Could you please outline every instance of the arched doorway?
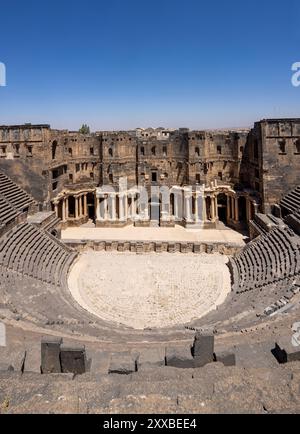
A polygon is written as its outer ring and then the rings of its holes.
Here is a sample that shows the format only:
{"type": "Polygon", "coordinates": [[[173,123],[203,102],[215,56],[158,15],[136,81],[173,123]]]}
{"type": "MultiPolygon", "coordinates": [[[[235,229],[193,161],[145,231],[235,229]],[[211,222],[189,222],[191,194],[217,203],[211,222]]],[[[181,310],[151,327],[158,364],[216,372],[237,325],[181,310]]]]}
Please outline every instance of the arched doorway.
{"type": "Polygon", "coordinates": [[[226,224],[227,222],[227,197],[224,193],[220,193],[217,197],[218,210],[218,214],[219,220],[226,224]]]}
{"type": "Polygon", "coordinates": [[[73,196],[69,196],[68,199],[68,203],[69,217],[74,218],[75,218],[75,198],[73,196]]]}
{"type": "Polygon", "coordinates": [[[87,197],[88,218],[94,221],[95,219],[95,197],[94,193],[89,193],[88,192],[87,197]]]}

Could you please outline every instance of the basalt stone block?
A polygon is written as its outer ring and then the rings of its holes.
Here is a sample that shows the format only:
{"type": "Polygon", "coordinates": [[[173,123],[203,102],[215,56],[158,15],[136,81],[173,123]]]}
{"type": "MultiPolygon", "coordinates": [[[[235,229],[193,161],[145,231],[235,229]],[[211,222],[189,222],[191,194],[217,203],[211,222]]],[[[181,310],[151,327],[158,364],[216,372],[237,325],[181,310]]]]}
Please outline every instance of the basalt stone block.
{"type": "Polygon", "coordinates": [[[182,253],[187,253],[188,251],[188,245],[185,243],[181,243],[181,250],[180,248],[181,252],[182,253]]]}
{"type": "Polygon", "coordinates": [[[124,251],[130,251],[130,242],[124,242],[124,251]]]}
{"type": "Polygon", "coordinates": [[[187,243],[186,252],[189,253],[193,253],[193,249],[194,245],[193,243],[187,243]]]}
{"type": "Polygon", "coordinates": [[[41,343],[41,373],[61,373],[60,354],[60,347],[62,343],[62,339],[54,337],[43,337],[41,343]]]}
{"type": "Polygon", "coordinates": [[[168,249],[169,253],[175,253],[175,244],[173,243],[169,243],[168,245],[168,249]]]}
{"type": "Polygon", "coordinates": [[[137,243],[136,244],[136,253],[138,254],[142,254],[144,251],[144,244],[141,242],[137,243]]]}
{"type": "Polygon", "coordinates": [[[181,248],[181,244],[179,243],[175,243],[175,252],[178,253],[180,252],[181,248]]]}
{"type": "Polygon", "coordinates": [[[194,359],[193,359],[190,346],[187,346],[183,347],[167,347],[166,350],[166,365],[178,368],[193,368],[194,366],[194,359]]]}
{"type": "Polygon", "coordinates": [[[76,346],[61,345],[60,357],[61,365],[61,372],[66,373],[82,374],[86,372],[87,368],[87,362],[86,357],[85,346],[80,345],[76,346]]]}
{"type": "Polygon", "coordinates": [[[30,345],[26,350],[26,355],[24,365],[24,372],[35,372],[40,374],[41,372],[41,350],[39,346],[34,345],[30,345]]]}
{"type": "Polygon", "coordinates": [[[107,251],[112,251],[112,243],[110,242],[106,242],[105,249],[107,251]]]}
{"type": "Polygon", "coordinates": [[[14,368],[10,363],[0,362],[0,372],[5,371],[10,371],[10,372],[14,371],[14,368]]]}
{"type": "Polygon", "coordinates": [[[200,253],[206,253],[207,251],[207,245],[205,244],[201,244],[200,247],[200,253]]]}
{"type": "Polygon", "coordinates": [[[204,366],[209,363],[213,362],[214,346],[214,335],[210,332],[198,332],[195,336],[194,343],[192,351],[195,363],[195,367],[200,367],[204,366]]]}
{"type": "Polygon", "coordinates": [[[206,252],[209,254],[213,253],[213,247],[214,249],[213,245],[209,244],[207,244],[206,247],[206,252]]]}
{"type": "Polygon", "coordinates": [[[123,252],[124,250],[124,243],[119,242],[118,245],[118,251],[123,252]]]}
{"type": "Polygon", "coordinates": [[[162,244],[160,243],[156,243],[156,251],[157,253],[161,253],[162,251],[162,244]]]}
{"type": "Polygon", "coordinates": [[[136,243],[130,243],[130,251],[132,252],[136,252],[136,243]]]}
{"type": "Polygon", "coordinates": [[[194,250],[193,248],[194,253],[200,253],[200,243],[194,243],[194,250]]]}
{"type": "Polygon", "coordinates": [[[272,351],[279,363],[286,363],[296,361],[300,361],[300,345],[297,345],[297,344],[296,340],[293,346],[292,337],[293,336],[286,336],[281,338],[275,343],[275,347],[273,351],[272,351]]]}
{"type": "Polygon", "coordinates": [[[138,370],[142,369],[146,367],[157,366],[165,366],[165,348],[153,348],[149,349],[146,349],[140,352],[139,356],[137,360],[137,366],[138,370]]]}
{"type": "Polygon", "coordinates": [[[235,355],[233,352],[227,351],[223,351],[221,352],[217,352],[214,354],[214,358],[216,362],[220,362],[221,363],[225,366],[235,366],[236,364],[236,360],[235,355]]]}
{"type": "Polygon", "coordinates": [[[128,375],[132,373],[136,372],[136,361],[132,354],[128,352],[123,352],[125,353],[112,353],[108,371],[109,374],[117,374],[128,375]]]}
{"type": "Polygon", "coordinates": [[[113,241],[111,244],[111,250],[112,250],[116,251],[118,248],[118,241],[113,241]]]}
{"type": "Polygon", "coordinates": [[[162,242],[162,252],[167,252],[168,250],[168,243],[166,242],[162,242]]]}
{"type": "Polygon", "coordinates": [[[88,350],[90,351],[88,352],[91,357],[90,369],[89,370],[91,374],[107,374],[109,366],[110,360],[110,353],[103,351],[99,350],[93,351],[88,350]]]}

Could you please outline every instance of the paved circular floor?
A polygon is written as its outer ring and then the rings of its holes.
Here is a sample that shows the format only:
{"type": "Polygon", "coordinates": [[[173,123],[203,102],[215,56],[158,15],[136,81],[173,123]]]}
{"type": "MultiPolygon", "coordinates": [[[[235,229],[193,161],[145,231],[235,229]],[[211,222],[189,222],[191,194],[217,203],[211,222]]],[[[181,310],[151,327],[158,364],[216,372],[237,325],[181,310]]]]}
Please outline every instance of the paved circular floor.
{"type": "Polygon", "coordinates": [[[76,301],[83,307],[104,320],[121,324],[137,329],[170,327],[179,324],[184,324],[202,316],[223,302],[230,291],[230,274],[226,265],[227,257],[216,254],[188,254],[152,253],[140,255],[128,252],[101,252],[87,251],[81,255],[71,271],[69,278],[69,288],[76,301]]]}

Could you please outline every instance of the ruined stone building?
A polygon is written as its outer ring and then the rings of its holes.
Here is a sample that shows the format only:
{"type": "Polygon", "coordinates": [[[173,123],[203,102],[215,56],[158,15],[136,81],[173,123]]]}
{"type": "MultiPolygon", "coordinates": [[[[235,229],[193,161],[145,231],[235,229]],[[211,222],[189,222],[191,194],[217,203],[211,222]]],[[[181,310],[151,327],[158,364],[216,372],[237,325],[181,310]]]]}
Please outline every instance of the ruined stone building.
{"type": "Polygon", "coordinates": [[[264,413],[299,412],[300,315],[300,119],[273,119],[256,122],[253,129],[229,131],[190,131],[186,129],[171,130],[162,128],[88,134],[54,130],[47,125],[0,126],[0,413],[44,412],[114,413],[118,412],[213,413],[251,412],[264,413]],[[154,226],[158,228],[140,229],[133,226],[154,226]],[[180,202],[184,212],[178,213],[180,202]]]}
{"type": "Polygon", "coordinates": [[[299,183],[300,155],[300,119],[269,119],[257,122],[251,130],[219,131],[193,131],[183,128],[177,130],[159,129],[137,129],[133,131],[102,131],[90,134],[51,129],[49,125],[30,125],[0,126],[0,166],[26,189],[30,184],[30,190],[46,209],[52,209],[63,222],[63,227],[82,224],[91,218],[99,226],[123,226],[129,223],[146,226],[153,224],[172,227],[176,222],[188,227],[203,221],[205,227],[214,227],[219,220],[234,228],[246,228],[256,213],[270,213],[283,196],[299,183]],[[157,187],[157,194],[151,197],[148,204],[138,205],[139,189],[142,185],[150,193],[150,189],[157,187]],[[170,189],[168,205],[162,206],[161,196],[164,186],[170,189]],[[185,212],[181,216],[177,213],[176,200],[181,197],[185,212]],[[204,199],[202,207],[198,201],[199,197],[204,199]]]}

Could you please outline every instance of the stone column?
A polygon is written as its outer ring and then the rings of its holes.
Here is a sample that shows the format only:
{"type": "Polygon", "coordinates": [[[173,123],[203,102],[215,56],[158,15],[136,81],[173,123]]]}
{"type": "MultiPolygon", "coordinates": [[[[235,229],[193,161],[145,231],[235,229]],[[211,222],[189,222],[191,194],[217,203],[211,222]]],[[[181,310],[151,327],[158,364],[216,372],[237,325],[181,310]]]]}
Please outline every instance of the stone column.
{"type": "Polygon", "coordinates": [[[215,219],[217,220],[219,219],[218,208],[218,203],[217,196],[215,196],[213,200],[214,201],[215,213],[215,219]]]}
{"type": "Polygon", "coordinates": [[[239,215],[238,202],[238,198],[235,198],[235,221],[238,222],[239,220],[239,215]]]}
{"type": "Polygon", "coordinates": [[[124,221],[124,196],[123,194],[119,194],[118,196],[119,204],[119,219],[120,221],[124,221]]]}
{"type": "Polygon", "coordinates": [[[190,209],[190,201],[192,196],[190,194],[186,194],[188,195],[185,195],[185,219],[186,221],[190,221],[191,214],[190,209]]]}
{"type": "Polygon", "coordinates": [[[207,217],[206,204],[206,198],[204,194],[203,195],[201,198],[202,202],[202,218],[203,222],[207,221],[207,217]]]}
{"type": "Polygon", "coordinates": [[[75,218],[78,219],[78,197],[75,197],[75,218]]]}
{"type": "Polygon", "coordinates": [[[65,221],[66,219],[66,199],[63,198],[62,201],[62,221],[65,221]]]}
{"type": "Polygon", "coordinates": [[[231,216],[231,199],[229,195],[227,195],[227,206],[226,210],[227,214],[227,222],[228,222],[231,216]]]}
{"type": "Polygon", "coordinates": [[[65,219],[68,220],[69,216],[69,197],[65,198],[65,219]]]}
{"type": "Polygon", "coordinates": [[[111,219],[114,221],[116,221],[116,194],[111,194],[111,219]]]}
{"type": "Polygon", "coordinates": [[[211,220],[214,221],[215,221],[216,216],[215,215],[215,203],[214,198],[213,196],[209,196],[211,197],[211,220]]]}
{"type": "Polygon", "coordinates": [[[78,199],[79,203],[79,217],[82,217],[83,214],[82,209],[82,194],[81,197],[80,195],[78,199]]]}
{"type": "Polygon", "coordinates": [[[104,214],[103,216],[104,220],[108,220],[109,217],[108,212],[108,199],[106,195],[104,195],[104,199],[103,203],[104,209],[104,214]]]}
{"type": "Polygon", "coordinates": [[[58,217],[58,204],[56,203],[54,203],[54,209],[57,219],[58,217]]]}
{"type": "Polygon", "coordinates": [[[84,194],[84,215],[86,216],[88,215],[87,198],[87,194],[84,194]]]}
{"type": "Polygon", "coordinates": [[[231,219],[234,220],[235,220],[235,202],[234,197],[231,196],[230,198],[231,200],[231,219]]]}
{"type": "Polygon", "coordinates": [[[97,220],[101,220],[100,205],[100,200],[96,195],[96,218],[97,220]]]}
{"type": "Polygon", "coordinates": [[[199,197],[197,193],[195,195],[195,222],[197,223],[199,221],[198,208],[198,201],[199,197]]]}

